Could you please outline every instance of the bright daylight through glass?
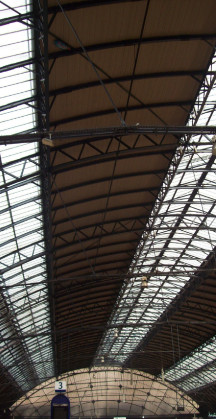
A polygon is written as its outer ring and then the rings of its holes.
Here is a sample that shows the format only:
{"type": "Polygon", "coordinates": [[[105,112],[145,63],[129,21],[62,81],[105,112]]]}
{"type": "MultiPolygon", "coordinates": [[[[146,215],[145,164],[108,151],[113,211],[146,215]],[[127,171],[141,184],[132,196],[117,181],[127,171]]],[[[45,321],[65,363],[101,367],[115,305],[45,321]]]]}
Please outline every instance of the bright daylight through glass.
{"type": "MultiPolygon", "coordinates": [[[[48,301],[46,265],[41,196],[41,188],[38,143],[0,146],[1,165],[0,180],[0,202],[1,260],[0,264],[1,274],[1,283],[0,306],[2,315],[0,320],[1,330],[0,354],[3,366],[7,368],[12,377],[23,390],[31,388],[40,382],[53,375],[51,339],[50,335],[37,337],[40,331],[50,332],[50,321],[48,301]]],[[[32,23],[32,2],[21,0],[12,1],[7,0],[7,5],[1,2],[0,6],[1,18],[4,23],[0,28],[0,131],[0,135],[35,131],[37,125],[35,93],[35,84],[36,72],[34,64],[34,49],[32,23]]]]}
{"type": "MultiPolygon", "coordinates": [[[[214,251],[216,240],[215,173],[216,166],[214,157],[212,155],[212,138],[205,135],[193,136],[188,139],[187,147],[182,140],[163,187],[162,193],[157,202],[148,223],[149,232],[144,234],[131,265],[129,272],[132,276],[132,280],[127,280],[118,300],[116,309],[113,313],[109,323],[110,329],[104,337],[96,357],[96,363],[106,356],[115,362],[122,363],[126,361],[132,352],[151,329],[168,306],[194,274],[208,256],[214,251]]],[[[192,126],[197,125],[214,125],[216,121],[216,113],[214,105],[215,95],[215,75],[208,75],[201,90],[188,124],[192,126]],[[204,89],[206,85],[213,85],[210,93],[204,89]]],[[[190,375],[201,365],[208,364],[212,359],[208,359],[205,352],[199,352],[199,363],[192,362],[193,358],[189,357],[190,370],[184,373],[189,374],[185,380],[178,382],[179,373],[182,377],[186,360],[179,364],[165,376],[171,381],[176,383],[186,391],[200,386],[200,377],[194,378],[190,375]]],[[[211,364],[204,373],[210,378],[206,382],[212,381],[214,368],[211,364]]],[[[215,56],[209,70],[216,70],[215,56]]],[[[213,350],[215,343],[211,344],[213,350]]]]}

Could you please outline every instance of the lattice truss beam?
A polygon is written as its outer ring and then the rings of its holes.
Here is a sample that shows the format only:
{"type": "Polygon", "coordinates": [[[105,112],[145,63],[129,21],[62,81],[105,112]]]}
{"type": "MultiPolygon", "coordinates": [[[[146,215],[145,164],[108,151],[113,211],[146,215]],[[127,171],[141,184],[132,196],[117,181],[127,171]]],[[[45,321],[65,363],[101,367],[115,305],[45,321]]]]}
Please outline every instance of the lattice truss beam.
{"type": "MultiPolygon", "coordinates": [[[[0,145],[0,224],[1,238],[0,249],[1,253],[0,272],[0,350],[2,367],[6,369],[11,379],[11,385],[17,387],[22,392],[33,387],[53,374],[52,346],[50,336],[40,338],[36,335],[40,330],[50,330],[50,321],[47,286],[46,284],[47,274],[46,254],[43,229],[44,223],[44,217],[41,200],[43,192],[41,185],[42,167],[40,163],[40,151],[36,143],[18,145],[16,148],[12,145],[0,145]],[[34,338],[28,335],[34,331],[34,338]]],[[[1,50],[0,87],[1,92],[0,107],[0,135],[9,134],[27,133],[35,131],[38,125],[42,128],[43,124],[38,122],[45,119],[44,78],[45,70],[42,58],[43,50],[43,12],[38,1],[24,3],[18,0],[10,7],[11,2],[0,2],[1,13],[3,17],[0,21],[1,33],[1,50]],[[39,82],[41,87],[36,90],[39,82]]]]}
{"type": "MultiPolygon", "coordinates": [[[[162,188],[132,262],[123,287],[95,358],[96,365],[106,361],[124,365],[141,342],[145,342],[145,338],[160,318],[170,307],[174,299],[183,288],[193,278],[207,257],[211,256],[215,257],[216,233],[216,224],[215,189],[216,185],[214,143],[212,148],[212,137],[205,135],[186,135],[186,144],[180,145],[171,164],[162,188]],[[205,141],[210,141],[208,146],[205,141]]],[[[205,383],[215,382],[215,337],[211,342],[207,342],[164,374],[167,379],[188,391],[194,390],[200,386],[200,378],[205,383]]],[[[207,75],[201,89],[188,123],[189,126],[204,125],[214,125],[216,117],[215,108],[215,76],[207,75]]],[[[215,69],[215,56],[211,65],[211,69],[215,69]]]]}

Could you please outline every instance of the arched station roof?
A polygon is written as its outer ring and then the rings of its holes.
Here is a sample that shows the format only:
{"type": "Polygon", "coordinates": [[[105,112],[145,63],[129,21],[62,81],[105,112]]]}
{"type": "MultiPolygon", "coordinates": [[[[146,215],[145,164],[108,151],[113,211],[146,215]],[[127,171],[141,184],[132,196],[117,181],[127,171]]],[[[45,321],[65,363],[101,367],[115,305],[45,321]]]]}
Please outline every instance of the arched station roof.
{"type": "Polygon", "coordinates": [[[2,88],[6,99],[0,108],[2,221],[1,300],[1,345],[0,372],[4,385],[0,390],[0,404],[8,407],[21,396],[41,383],[70,371],[101,366],[102,359],[107,368],[115,366],[133,368],[160,377],[162,370],[167,379],[187,392],[199,403],[204,403],[200,388],[204,386],[209,408],[214,411],[216,404],[214,393],[215,331],[215,196],[215,155],[212,149],[215,131],[215,75],[216,9],[214,0],[171,0],[49,1],[18,2],[16,7],[8,0],[1,3],[2,13],[1,27],[6,47],[1,73],[2,88]],[[11,39],[15,31],[17,35],[17,50],[23,46],[15,55],[11,39]]]}

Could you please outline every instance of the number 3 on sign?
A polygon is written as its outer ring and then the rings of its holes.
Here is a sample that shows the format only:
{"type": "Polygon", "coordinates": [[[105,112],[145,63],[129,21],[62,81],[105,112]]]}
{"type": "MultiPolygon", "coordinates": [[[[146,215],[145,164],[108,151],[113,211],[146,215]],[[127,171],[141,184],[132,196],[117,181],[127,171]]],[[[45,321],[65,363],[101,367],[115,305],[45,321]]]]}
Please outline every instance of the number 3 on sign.
{"type": "Polygon", "coordinates": [[[56,381],[55,384],[55,392],[65,392],[66,390],[66,381],[56,381]]]}

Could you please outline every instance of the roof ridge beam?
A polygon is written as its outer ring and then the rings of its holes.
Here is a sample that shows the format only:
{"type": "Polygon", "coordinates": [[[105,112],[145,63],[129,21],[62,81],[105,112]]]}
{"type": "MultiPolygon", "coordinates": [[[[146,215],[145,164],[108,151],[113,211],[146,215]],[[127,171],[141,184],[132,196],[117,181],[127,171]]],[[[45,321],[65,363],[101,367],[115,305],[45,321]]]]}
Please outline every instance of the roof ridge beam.
{"type": "MultiPolygon", "coordinates": [[[[130,3],[135,1],[138,2],[143,0],[95,0],[83,0],[85,1],[80,1],[69,3],[64,4],[64,11],[69,11],[76,10],[93,7],[111,5],[119,4],[124,3],[130,3]]],[[[48,14],[53,14],[60,13],[61,11],[59,7],[60,6],[52,6],[48,8],[48,14]]]]}

